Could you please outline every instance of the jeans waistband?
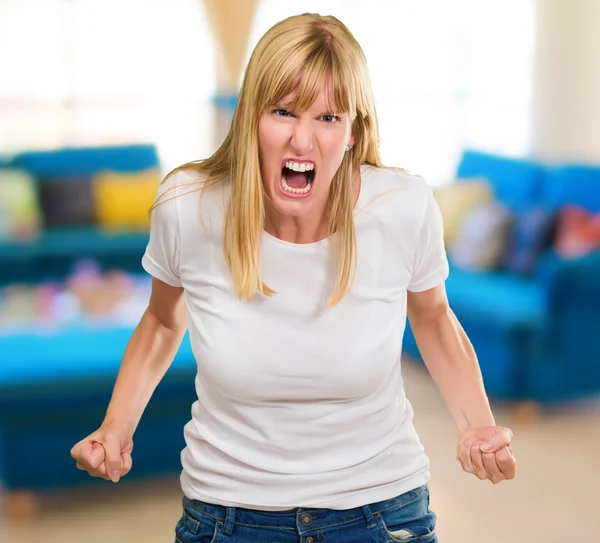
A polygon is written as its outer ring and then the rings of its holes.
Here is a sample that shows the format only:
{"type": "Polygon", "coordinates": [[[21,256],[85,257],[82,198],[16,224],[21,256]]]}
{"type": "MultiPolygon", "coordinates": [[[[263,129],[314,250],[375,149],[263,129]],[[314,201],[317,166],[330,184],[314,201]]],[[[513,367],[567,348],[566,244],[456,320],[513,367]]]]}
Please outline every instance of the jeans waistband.
{"type": "Polygon", "coordinates": [[[397,497],[351,509],[341,510],[317,508],[298,508],[282,511],[266,511],[235,507],[231,507],[206,503],[184,497],[183,502],[189,514],[195,517],[206,515],[224,523],[224,533],[230,534],[235,524],[265,528],[273,528],[280,527],[297,529],[302,532],[304,528],[321,529],[353,522],[357,520],[364,519],[369,527],[376,525],[375,515],[410,502],[416,498],[427,489],[427,485],[423,485],[397,497]]]}

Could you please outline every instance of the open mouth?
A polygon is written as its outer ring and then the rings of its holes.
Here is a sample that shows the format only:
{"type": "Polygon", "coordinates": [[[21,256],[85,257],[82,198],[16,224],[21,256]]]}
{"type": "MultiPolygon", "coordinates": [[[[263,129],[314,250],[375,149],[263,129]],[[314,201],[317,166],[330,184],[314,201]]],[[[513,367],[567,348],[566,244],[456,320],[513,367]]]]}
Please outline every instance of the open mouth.
{"type": "Polygon", "coordinates": [[[287,161],[282,168],[281,177],[281,187],[283,191],[287,195],[294,197],[300,197],[309,195],[312,191],[315,174],[314,163],[299,163],[292,161],[287,161]]]}

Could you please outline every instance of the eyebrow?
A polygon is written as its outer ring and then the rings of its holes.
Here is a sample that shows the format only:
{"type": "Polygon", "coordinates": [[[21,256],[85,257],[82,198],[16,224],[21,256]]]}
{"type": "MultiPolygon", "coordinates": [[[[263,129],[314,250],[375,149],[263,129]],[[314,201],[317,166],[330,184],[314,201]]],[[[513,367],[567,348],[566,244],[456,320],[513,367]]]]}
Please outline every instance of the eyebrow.
{"type": "MultiPolygon", "coordinates": [[[[275,108],[279,108],[288,110],[291,106],[291,102],[285,103],[277,102],[270,107],[275,108]]],[[[330,109],[332,110],[326,110],[320,113],[319,116],[328,115],[334,115],[338,116],[343,114],[343,112],[339,111],[335,111],[335,109],[330,109]]]]}

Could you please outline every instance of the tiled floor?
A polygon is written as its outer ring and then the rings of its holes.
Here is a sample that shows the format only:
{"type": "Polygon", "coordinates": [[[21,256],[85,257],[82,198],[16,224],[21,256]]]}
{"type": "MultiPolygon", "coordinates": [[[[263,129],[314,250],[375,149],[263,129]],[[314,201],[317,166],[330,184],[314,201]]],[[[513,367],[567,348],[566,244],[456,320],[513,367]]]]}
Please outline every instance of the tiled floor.
{"type": "MultiPolygon", "coordinates": [[[[513,450],[519,461],[519,474],[515,480],[495,486],[462,472],[455,458],[455,431],[437,392],[421,367],[405,364],[407,394],[415,407],[417,428],[432,462],[432,508],[438,513],[438,530],[440,543],[531,543],[600,542],[600,461],[600,410],[594,405],[546,414],[541,421],[526,427],[511,426],[515,434],[513,450]]],[[[173,527],[180,513],[180,493],[177,480],[131,484],[125,479],[117,485],[107,484],[101,491],[69,493],[48,497],[32,524],[11,527],[3,517],[0,528],[0,543],[172,543],[173,527]]],[[[505,410],[498,407],[495,411],[499,424],[510,425],[505,410]]]]}

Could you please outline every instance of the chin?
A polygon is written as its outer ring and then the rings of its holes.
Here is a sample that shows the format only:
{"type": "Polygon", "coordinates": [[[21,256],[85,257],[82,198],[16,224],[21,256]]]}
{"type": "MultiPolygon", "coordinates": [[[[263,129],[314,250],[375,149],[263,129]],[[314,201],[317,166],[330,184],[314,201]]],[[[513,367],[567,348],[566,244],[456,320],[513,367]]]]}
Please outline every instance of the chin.
{"type": "Polygon", "coordinates": [[[275,198],[271,198],[276,210],[283,215],[294,217],[300,217],[308,213],[312,206],[313,202],[313,198],[289,198],[280,194],[276,194],[275,198]]]}

